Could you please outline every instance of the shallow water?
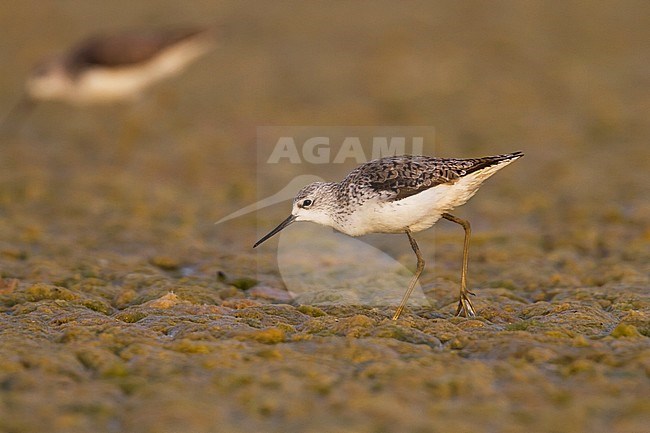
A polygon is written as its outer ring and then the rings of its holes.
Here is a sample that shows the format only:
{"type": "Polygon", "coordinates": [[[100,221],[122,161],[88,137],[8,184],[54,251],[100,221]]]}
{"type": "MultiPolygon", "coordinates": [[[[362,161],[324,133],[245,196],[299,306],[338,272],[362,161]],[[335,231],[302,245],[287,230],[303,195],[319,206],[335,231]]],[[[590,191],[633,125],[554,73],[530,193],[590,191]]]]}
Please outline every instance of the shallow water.
{"type": "Polygon", "coordinates": [[[1,44],[0,113],[19,98],[22,77],[37,58],[97,29],[223,19],[232,25],[228,41],[181,76],[153,89],[134,105],[81,109],[54,103],[42,104],[11,133],[3,135],[0,170],[0,432],[67,431],[71,432],[356,431],[642,432],[650,422],[650,201],[648,41],[648,6],[641,2],[605,3],[513,3],[329,4],[276,4],[257,9],[237,2],[179,4],[172,1],[100,4],[72,1],[45,5],[29,1],[1,6],[0,22],[9,44],[1,44]],[[346,243],[333,255],[306,227],[290,227],[286,235],[252,250],[252,243],[288,215],[288,202],[215,226],[213,222],[284,186],[294,174],[317,174],[336,181],[351,165],[317,168],[300,164],[280,173],[265,164],[272,146],[256,139],[256,127],[268,125],[429,125],[435,128],[435,153],[444,156],[479,156],[523,149],[527,156],[496,175],[456,214],[473,222],[469,277],[478,318],[454,318],[462,247],[462,229],[443,221],[416,236],[427,262],[419,295],[396,324],[390,317],[415,260],[404,235],[363,237],[365,255],[351,258],[346,243]],[[313,286],[293,300],[289,293],[301,271],[313,286]]]}

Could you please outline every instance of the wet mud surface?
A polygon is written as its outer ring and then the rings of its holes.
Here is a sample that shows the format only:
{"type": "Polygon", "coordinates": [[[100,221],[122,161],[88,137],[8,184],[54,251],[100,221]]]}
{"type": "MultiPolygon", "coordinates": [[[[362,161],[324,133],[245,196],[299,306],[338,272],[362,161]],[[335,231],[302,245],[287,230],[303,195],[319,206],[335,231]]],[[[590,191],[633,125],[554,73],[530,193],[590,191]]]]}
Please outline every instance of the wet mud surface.
{"type": "Polygon", "coordinates": [[[5,71],[0,79],[3,114],[20,95],[21,81],[34,60],[98,28],[135,25],[146,19],[153,23],[204,22],[207,17],[227,17],[233,27],[230,40],[183,75],[155,88],[133,105],[82,109],[55,103],[43,104],[1,141],[0,184],[0,432],[207,432],[226,431],[343,432],[436,431],[643,432],[650,423],[650,160],[648,8],[643,2],[595,3],[586,11],[582,3],[424,3],[405,6],[394,3],[277,4],[258,9],[235,2],[212,5],[198,2],[189,11],[172,2],[140,3],[128,11],[72,2],[36,8],[26,2],[5,9],[0,21],[8,39],[21,42],[0,48],[5,71]],[[260,175],[259,161],[273,149],[255,141],[258,125],[431,125],[435,127],[437,155],[467,157],[523,150],[527,156],[489,180],[468,204],[454,212],[474,224],[468,276],[478,317],[454,318],[462,247],[462,230],[444,221],[416,236],[427,263],[417,298],[396,323],[390,320],[397,302],[384,294],[397,284],[377,271],[389,269],[406,282],[416,263],[405,236],[378,236],[366,241],[390,257],[353,256],[354,246],[328,254],[311,232],[299,229],[253,251],[252,243],[287,216],[288,202],[216,226],[213,222],[257,200],[259,185],[281,188],[286,184],[260,175]],[[301,273],[312,277],[308,293],[294,293],[301,273]],[[336,283],[353,292],[335,292],[336,283]]]}

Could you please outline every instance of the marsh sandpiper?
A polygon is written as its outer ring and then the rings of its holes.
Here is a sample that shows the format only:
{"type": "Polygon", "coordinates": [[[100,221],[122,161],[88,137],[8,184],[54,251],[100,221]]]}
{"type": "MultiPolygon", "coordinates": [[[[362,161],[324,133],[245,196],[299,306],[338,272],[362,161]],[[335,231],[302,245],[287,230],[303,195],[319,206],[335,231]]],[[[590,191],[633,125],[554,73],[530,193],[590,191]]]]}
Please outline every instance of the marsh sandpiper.
{"type": "Polygon", "coordinates": [[[158,82],[181,72],[192,62],[202,56],[213,46],[214,39],[211,28],[168,28],[156,30],[134,30],[117,33],[94,36],[84,40],[64,54],[45,60],[34,68],[26,82],[26,91],[31,98],[39,100],[61,100],[79,105],[129,100],[135,98],[146,88],[158,82]]]}
{"type": "Polygon", "coordinates": [[[67,52],[44,59],[34,67],[25,82],[25,93],[6,118],[2,125],[14,123],[31,110],[37,101],[61,101],[80,106],[130,101],[137,99],[145,89],[184,70],[187,66],[212,49],[216,41],[217,27],[162,28],[154,30],[139,29],[92,36],[71,47],[67,52]]]}
{"type": "Polygon", "coordinates": [[[452,209],[465,203],[474,195],[485,180],[501,169],[523,156],[522,151],[508,154],[468,159],[452,159],[406,155],[381,158],[359,166],[340,182],[315,182],[301,189],[294,199],[291,215],[274,229],[254,244],[254,248],[296,221],[309,221],[328,226],[351,237],[372,233],[405,233],[417,258],[416,271],[392,319],[398,320],[424,268],[425,263],[415,240],[412,234],[430,227],[442,217],[462,226],[465,232],[459,298],[456,315],[475,316],[476,311],[469,297],[472,293],[467,288],[467,275],[470,228],[470,223],[449,213],[452,209]]]}

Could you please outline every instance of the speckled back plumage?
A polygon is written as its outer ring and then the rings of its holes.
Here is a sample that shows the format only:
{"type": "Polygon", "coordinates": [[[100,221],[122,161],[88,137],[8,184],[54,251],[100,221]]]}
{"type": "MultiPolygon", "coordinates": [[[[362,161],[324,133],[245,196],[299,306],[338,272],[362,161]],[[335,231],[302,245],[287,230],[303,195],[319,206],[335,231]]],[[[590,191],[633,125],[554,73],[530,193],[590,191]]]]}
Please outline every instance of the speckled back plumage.
{"type": "Polygon", "coordinates": [[[200,28],[188,28],[186,29],[170,29],[163,31],[140,32],[134,31],[108,35],[93,36],[83,41],[71,50],[66,59],[68,66],[72,72],[77,74],[88,67],[99,66],[109,68],[115,68],[132,65],[147,61],[158,55],[161,51],[180,42],[202,34],[207,30],[200,28]]]}
{"type": "Polygon", "coordinates": [[[442,158],[406,155],[387,157],[371,161],[356,168],[338,185],[339,200],[355,202],[362,202],[372,197],[380,196],[382,200],[395,201],[409,197],[440,184],[452,183],[464,176],[507,160],[515,159],[522,156],[521,152],[479,158],[462,159],[442,158]]]}

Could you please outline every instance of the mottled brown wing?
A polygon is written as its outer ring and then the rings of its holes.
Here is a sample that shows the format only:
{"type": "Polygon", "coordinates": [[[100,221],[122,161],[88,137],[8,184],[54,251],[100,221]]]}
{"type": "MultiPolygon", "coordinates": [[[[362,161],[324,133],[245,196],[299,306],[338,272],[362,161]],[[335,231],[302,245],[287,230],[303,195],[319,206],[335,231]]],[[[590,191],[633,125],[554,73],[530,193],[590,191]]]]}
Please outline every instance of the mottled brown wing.
{"type": "Polygon", "coordinates": [[[402,156],[385,158],[371,162],[360,167],[357,177],[367,179],[367,185],[379,192],[387,193],[390,201],[397,201],[414,195],[440,184],[451,183],[462,177],[505,160],[521,156],[517,153],[512,154],[470,159],[447,159],[422,156],[402,156]]]}
{"type": "Polygon", "coordinates": [[[442,160],[422,157],[402,158],[397,157],[380,161],[382,169],[367,167],[373,171],[369,173],[369,185],[377,191],[391,194],[389,200],[395,201],[412,196],[437,185],[452,182],[462,175],[451,167],[445,166],[442,160]]]}
{"type": "Polygon", "coordinates": [[[91,37],[83,42],[71,51],[69,60],[72,65],[78,65],[79,69],[89,66],[117,67],[126,66],[148,61],[153,58],[166,48],[202,32],[202,29],[179,29],[145,33],[135,31],[112,35],[91,37]]]}

